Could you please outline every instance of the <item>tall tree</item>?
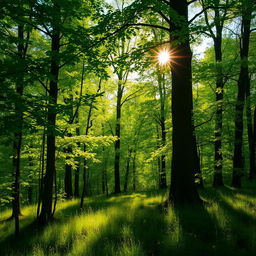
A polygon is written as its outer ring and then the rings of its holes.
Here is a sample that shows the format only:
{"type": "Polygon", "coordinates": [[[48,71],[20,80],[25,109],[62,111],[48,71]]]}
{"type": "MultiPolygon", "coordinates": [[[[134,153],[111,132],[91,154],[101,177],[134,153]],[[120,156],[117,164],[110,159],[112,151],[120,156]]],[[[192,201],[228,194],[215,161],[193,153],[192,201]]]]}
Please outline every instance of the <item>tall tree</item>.
{"type": "MultiPolygon", "coordinates": [[[[250,0],[244,0],[240,2],[242,4],[241,8],[242,12],[241,29],[240,52],[240,70],[238,83],[237,85],[238,89],[236,105],[235,112],[235,129],[234,148],[233,165],[232,182],[232,186],[237,188],[241,187],[241,178],[243,174],[244,167],[243,146],[243,120],[244,104],[246,92],[250,87],[249,71],[248,64],[249,46],[250,40],[252,12],[252,8],[253,4],[250,0]]],[[[249,141],[250,150],[252,149],[250,143],[250,136],[249,141]]],[[[250,126],[248,131],[250,133],[250,126]]]]}
{"type": "Polygon", "coordinates": [[[58,95],[58,88],[59,66],[59,57],[61,34],[60,30],[61,18],[61,9],[58,3],[54,2],[51,8],[53,15],[51,25],[52,29],[51,34],[51,51],[52,53],[51,58],[50,71],[51,77],[49,91],[49,102],[47,112],[47,119],[48,123],[47,127],[46,148],[47,152],[46,159],[46,170],[44,180],[43,190],[42,197],[42,206],[41,211],[39,217],[39,221],[42,225],[52,220],[53,216],[52,208],[53,190],[53,184],[56,173],[55,165],[56,155],[55,157],[56,139],[55,135],[56,131],[56,107],[58,95]]]}
{"type": "Polygon", "coordinates": [[[169,200],[178,205],[200,202],[199,196],[195,186],[195,179],[194,175],[196,167],[196,163],[195,154],[192,149],[196,149],[193,132],[193,121],[192,78],[192,68],[191,70],[192,53],[190,47],[188,23],[188,2],[185,0],[173,0],[169,2],[171,9],[179,18],[183,22],[179,22],[170,17],[171,22],[170,25],[170,38],[173,62],[171,63],[172,83],[172,121],[173,125],[172,146],[173,151],[172,158],[171,187],[170,186],[169,200]]]}
{"type": "Polygon", "coordinates": [[[216,89],[215,93],[216,99],[215,129],[214,134],[214,164],[213,185],[214,187],[223,186],[223,179],[222,170],[223,164],[222,141],[223,113],[224,84],[224,77],[222,63],[222,37],[224,24],[227,18],[228,11],[229,0],[221,1],[222,0],[210,1],[206,0],[201,0],[202,7],[204,11],[205,22],[207,27],[207,29],[204,33],[212,38],[214,45],[215,58],[216,68],[216,89]],[[209,19],[209,13],[208,13],[211,8],[213,8],[214,17],[212,23],[209,19]]]}

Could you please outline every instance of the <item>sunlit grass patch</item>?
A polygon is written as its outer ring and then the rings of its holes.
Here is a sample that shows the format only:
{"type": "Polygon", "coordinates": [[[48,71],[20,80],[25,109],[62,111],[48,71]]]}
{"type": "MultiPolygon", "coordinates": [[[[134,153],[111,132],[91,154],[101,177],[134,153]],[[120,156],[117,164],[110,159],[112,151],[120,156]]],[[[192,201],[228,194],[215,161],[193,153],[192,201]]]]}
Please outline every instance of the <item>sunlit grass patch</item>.
{"type": "MultiPolygon", "coordinates": [[[[219,255],[253,255],[256,249],[256,228],[254,210],[256,199],[251,191],[239,191],[227,188],[215,190],[208,188],[200,194],[207,203],[201,207],[185,207],[178,209],[169,208],[166,214],[162,212],[160,206],[166,198],[166,193],[151,192],[105,196],[86,197],[84,211],[79,209],[79,200],[71,200],[58,202],[55,217],[55,221],[36,233],[32,224],[35,219],[36,211],[36,206],[21,208],[24,215],[21,219],[21,231],[23,235],[18,243],[13,246],[9,246],[8,255],[57,255],[116,256],[175,255],[196,255],[219,255]]],[[[13,221],[1,224],[0,235],[0,248],[7,248],[3,242],[5,238],[12,237],[14,230],[13,221]]],[[[3,216],[10,217],[10,211],[5,211],[3,216]]]]}

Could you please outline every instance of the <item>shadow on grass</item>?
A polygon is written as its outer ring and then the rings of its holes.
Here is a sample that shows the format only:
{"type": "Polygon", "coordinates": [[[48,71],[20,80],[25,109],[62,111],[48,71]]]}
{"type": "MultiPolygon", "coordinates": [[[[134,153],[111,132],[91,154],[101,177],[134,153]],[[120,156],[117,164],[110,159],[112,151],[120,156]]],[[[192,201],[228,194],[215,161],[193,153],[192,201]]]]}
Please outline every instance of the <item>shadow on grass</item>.
{"type": "Polygon", "coordinates": [[[226,188],[216,189],[209,189],[203,192],[202,196],[211,203],[205,206],[195,207],[185,207],[172,210],[173,217],[168,220],[168,216],[160,213],[157,200],[147,200],[162,194],[156,193],[125,194],[107,197],[101,196],[88,199],[85,203],[85,210],[81,212],[78,201],[64,202],[56,213],[56,221],[51,224],[44,229],[36,230],[31,216],[23,220],[20,238],[16,240],[13,236],[9,236],[0,242],[0,255],[39,255],[35,250],[35,243],[39,248],[42,255],[52,254],[56,255],[117,256],[144,256],[148,255],[155,256],[175,255],[180,256],[225,256],[229,255],[236,256],[251,256],[255,254],[256,230],[255,217],[241,208],[229,202],[239,200],[245,205],[251,203],[245,199],[237,199],[237,194],[253,197],[253,194],[226,188]],[[65,239],[61,240],[62,231],[67,233],[65,239]],[[174,221],[176,225],[173,229],[174,221]]]}

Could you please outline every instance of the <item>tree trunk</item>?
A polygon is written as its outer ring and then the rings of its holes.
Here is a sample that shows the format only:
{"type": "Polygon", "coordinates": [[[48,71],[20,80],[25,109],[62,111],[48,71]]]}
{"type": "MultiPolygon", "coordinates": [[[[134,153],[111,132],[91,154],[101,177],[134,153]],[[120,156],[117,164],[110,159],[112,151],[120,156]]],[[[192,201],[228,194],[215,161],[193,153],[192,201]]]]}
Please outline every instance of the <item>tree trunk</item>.
{"type": "MultiPolygon", "coordinates": [[[[71,199],[73,194],[72,191],[72,166],[68,164],[65,164],[65,174],[64,183],[65,195],[66,199],[71,199]]],[[[69,147],[66,151],[66,153],[72,153],[72,149],[69,147]]],[[[69,155],[68,157],[67,155],[66,160],[70,159],[69,155]]]]}
{"type": "Polygon", "coordinates": [[[249,146],[249,158],[250,162],[249,173],[249,179],[251,180],[255,179],[256,175],[255,162],[255,154],[254,139],[255,135],[253,131],[252,112],[251,108],[250,95],[250,80],[246,89],[246,107],[247,125],[248,140],[249,146]]]}
{"type": "Polygon", "coordinates": [[[204,188],[203,180],[202,175],[200,161],[200,153],[198,149],[196,136],[195,131],[194,122],[193,124],[193,149],[192,149],[194,153],[196,163],[195,176],[195,182],[197,187],[200,188],[204,188]]]}
{"type": "MultiPolygon", "coordinates": [[[[79,182],[80,166],[80,157],[77,157],[76,159],[77,163],[75,171],[74,189],[74,197],[78,198],[79,196],[79,182]]],[[[76,135],[79,136],[80,134],[80,129],[78,126],[76,129],[76,135]]],[[[77,114],[76,120],[78,120],[75,122],[79,123],[79,115],[77,114]]],[[[78,148],[80,148],[80,142],[78,142],[77,145],[78,148]]]]}
{"type": "Polygon", "coordinates": [[[214,146],[214,165],[213,186],[216,187],[224,186],[223,181],[222,168],[223,164],[222,145],[222,137],[223,115],[223,96],[224,96],[223,92],[224,86],[222,66],[222,27],[219,23],[220,16],[218,7],[215,11],[215,18],[218,20],[216,26],[216,36],[214,39],[215,61],[216,61],[216,104],[217,106],[215,119],[214,146]]]}
{"type": "MultiPolygon", "coordinates": [[[[13,151],[13,179],[14,179],[13,183],[12,198],[13,196],[12,205],[12,216],[15,220],[15,235],[18,236],[19,234],[19,216],[21,215],[20,204],[20,160],[22,141],[23,117],[23,113],[22,104],[16,102],[14,107],[15,109],[15,113],[17,120],[17,125],[16,130],[14,134],[13,151]]],[[[18,40],[19,40],[17,48],[18,52],[18,56],[19,66],[23,65],[22,62],[26,54],[24,46],[24,26],[19,24],[18,29],[18,40]]],[[[16,93],[22,98],[24,87],[24,74],[25,73],[21,72],[17,79],[16,84],[16,93]]]]}
{"type": "MultiPolygon", "coordinates": [[[[56,147],[55,127],[56,125],[56,108],[58,93],[58,79],[59,73],[58,56],[60,48],[60,33],[58,29],[54,25],[51,40],[51,53],[52,51],[51,60],[51,65],[50,72],[51,76],[49,92],[49,101],[47,115],[47,139],[46,146],[47,150],[46,157],[46,171],[44,179],[44,183],[42,197],[42,208],[38,220],[41,225],[45,225],[46,224],[53,219],[52,209],[53,193],[53,185],[55,173],[56,172],[55,165],[56,155],[55,157],[56,147]]],[[[55,9],[59,15],[60,13],[60,9],[55,3],[53,9],[55,9]]]]}
{"type": "Polygon", "coordinates": [[[119,78],[117,96],[116,115],[116,126],[115,135],[116,135],[118,139],[115,142],[115,151],[114,170],[115,183],[114,186],[114,193],[119,193],[121,192],[120,183],[120,143],[121,125],[121,107],[122,93],[123,93],[121,80],[119,78]]]}
{"type": "MultiPolygon", "coordinates": [[[[194,203],[199,203],[200,199],[195,184],[195,179],[194,174],[196,166],[196,162],[195,155],[192,149],[193,147],[193,130],[192,115],[193,111],[192,90],[192,68],[191,70],[192,53],[190,48],[188,24],[179,23],[172,23],[170,27],[170,32],[176,32],[181,30],[187,33],[183,36],[171,36],[170,40],[172,43],[174,39],[178,44],[175,48],[175,56],[170,57],[174,59],[171,64],[172,80],[172,119],[173,125],[172,146],[173,150],[172,159],[171,186],[170,188],[169,199],[175,206],[194,203]]],[[[172,0],[170,3],[171,8],[187,22],[188,20],[188,9],[186,0],[172,0]]]]}
{"type": "MultiPolygon", "coordinates": [[[[89,174],[88,169],[87,162],[86,158],[84,158],[83,175],[83,186],[81,198],[80,205],[81,210],[83,208],[84,198],[85,196],[89,194],[89,174]]],[[[89,133],[89,131],[92,126],[91,118],[92,112],[92,104],[89,109],[88,115],[87,118],[86,128],[85,135],[88,135],[89,133]]],[[[84,146],[84,151],[85,153],[87,149],[85,143],[84,146]]]]}
{"type": "Polygon", "coordinates": [[[130,161],[132,153],[132,149],[128,149],[128,155],[127,160],[126,171],[125,175],[124,188],[124,192],[127,192],[128,184],[129,177],[130,167],[130,161]]]}
{"type": "MultiPolygon", "coordinates": [[[[72,166],[66,163],[65,166],[65,170],[64,185],[65,195],[66,199],[71,199],[73,195],[72,184],[72,166]]],[[[73,115],[73,106],[72,103],[69,109],[69,123],[72,123],[73,115]]],[[[65,153],[70,154],[72,154],[72,148],[73,147],[69,146],[65,149],[65,153]]],[[[71,96],[63,101],[68,104],[69,102],[73,102],[73,95],[69,95],[71,96]]],[[[72,134],[69,132],[67,136],[72,138],[72,134]]],[[[70,158],[69,154],[66,158],[66,160],[69,160],[70,158]]]]}
{"type": "Polygon", "coordinates": [[[134,150],[133,159],[132,167],[133,173],[133,192],[136,192],[136,150],[134,150]]]}
{"type": "MultiPolygon", "coordinates": [[[[256,105],[254,108],[253,123],[253,131],[254,137],[255,139],[256,137],[256,105]]],[[[253,148],[254,146],[254,161],[255,165],[254,166],[254,170],[253,172],[255,175],[256,178],[256,140],[254,139],[253,148]]]]}
{"type": "MultiPolygon", "coordinates": [[[[159,90],[160,98],[160,117],[161,137],[161,147],[164,147],[166,144],[166,136],[165,119],[165,104],[166,100],[164,79],[165,79],[164,76],[162,77],[159,76],[158,81],[159,90]]],[[[164,189],[167,187],[166,176],[166,161],[165,159],[166,157],[164,153],[162,153],[161,156],[161,163],[160,180],[159,185],[160,189],[164,189]]]]}
{"type": "Polygon", "coordinates": [[[243,9],[242,7],[243,12],[242,17],[241,31],[240,52],[240,71],[238,83],[238,92],[235,113],[235,131],[234,150],[233,165],[232,186],[237,188],[241,188],[241,178],[243,175],[244,170],[243,151],[243,118],[244,102],[246,90],[250,87],[249,73],[248,66],[249,43],[250,39],[250,33],[251,15],[252,11],[251,5],[249,1],[243,3],[243,9]]]}
{"type": "MultiPolygon", "coordinates": [[[[84,159],[83,176],[83,185],[81,198],[80,205],[81,210],[83,207],[84,201],[84,197],[89,194],[88,181],[88,172],[87,161],[88,160],[84,159]]],[[[84,146],[84,152],[86,152],[86,146],[84,146]]]]}

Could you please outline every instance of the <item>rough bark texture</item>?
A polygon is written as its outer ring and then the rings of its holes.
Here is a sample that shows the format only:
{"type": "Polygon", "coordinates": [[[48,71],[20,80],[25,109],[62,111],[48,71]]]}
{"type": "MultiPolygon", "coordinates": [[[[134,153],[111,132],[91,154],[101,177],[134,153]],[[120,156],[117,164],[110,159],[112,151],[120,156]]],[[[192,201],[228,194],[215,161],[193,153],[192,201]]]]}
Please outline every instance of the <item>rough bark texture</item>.
{"type": "MultiPolygon", "coordinates": [[[[171,37],[171,43],[174,39],[178,44],[175,50],[174,60],[171,64],[172,80],[172,110],[173,132],[172,140],[173,146],[171,184],[169,196],[169,200],[175,205],[182,205],[195,203],[199,203],[200,199],[195,184],[195,179],[194,174],[196,165],[195,162],[195,155],[192,149],[193,145],[192,113],[193,109],[192,94],[192,76],[191,65],[192,55],[189,40],[189,33],[187,25],[188,24],[174,23],[169,27],[171,32],[181,31],[179,30],[185,31],[183,36],[171,37]]],[[[188,19],[188,9],[186,0],[170,0],[170,6],[184,19],[186,23],[188,19]]]]}

